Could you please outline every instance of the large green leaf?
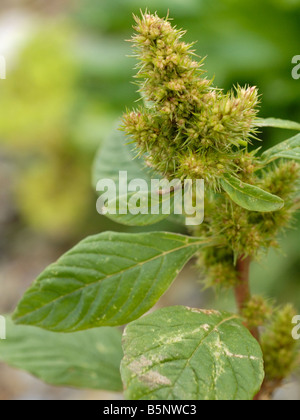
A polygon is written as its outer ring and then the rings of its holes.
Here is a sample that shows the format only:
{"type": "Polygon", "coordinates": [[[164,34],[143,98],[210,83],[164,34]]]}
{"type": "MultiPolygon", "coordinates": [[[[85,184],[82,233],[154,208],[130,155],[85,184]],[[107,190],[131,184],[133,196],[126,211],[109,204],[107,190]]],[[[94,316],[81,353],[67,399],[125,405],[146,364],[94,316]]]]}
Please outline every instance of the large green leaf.
{"type": "Polygon", "coordinates": [[[135,234],[126,234],[106,232],[85,239],[43,272],[21,300],[14,315],[14,320],[18,323],[38,326],[50,330],[68,332],[103,326],[123,325],[139,317],[151,308],[168,288],[184,265],[201,246],[205,245],[208,241],[175,234],[159,232],[135,234]]]}
{"type": "Polygon", "coordinates": [[[115,328],[107,327],[81,332],[69,334],[59,334],[28,326],[16,326],[7,316],[7,339],[0,341],[0,360],[14,367],[25,370],[49,384],[82,388],[101,389],[116,391],[122,390],[122,383],[120,375],[120,363],[123,355],[121,343],[121,332],[115,328]]]}
{"type": "Polygon", "coordinates": [[[285,129],[296,130],[300,131],[300,123],[295,122],[287,120],[278,119],[274,118],[267,118],[263,119],[259,119],[256,125],[258,127],[269,127],[280,128],[285,129]]]}
{"type": "Polygon", "coordinates": [[[248,184],[244,183],[237,178],[231,175],[227,174],[222,181],[222,186],[223,188],[234,202],[240,206],[250,211],[265,212],[271,212],[280,210],[284,205],[284,201],[279,197],[271,194],[255,186],[248,184]]]}
{"type": "MultiPolygon", "coordinates": [[[[148,207],[151,197],[150,193],[151,185],[151,178],[160,179],[160,176],[149,169],[146,169],[145,164],[142,158],[135,158],[136,153],[132,144],[128,144],[129,138],[119,130],[115,129],[101,147],[96,157],[93,168],[93,184],[96,187],[99,180],[110,179],[114,181],[116,185],[116,189],[117,197],[111,200],[109,208],[113,208],[116,202],[117,210],[119,207],[119,190],[120,172],[127,172],[127,179],[121,177],[121,182],[125,182],[127,186],[132,180],[141,179],[145,181],[148,187],[149,194],[144,191],[144,204],[141,205],[141,210],[140,214],[134,215],[129,212],[126,214],[108,212],[105,216],[118,223],[131,226],[145,226],[157,223],[167,218],[170,214],[163,214],[162,209],[162,205],[163,197],[159,200],[158,205],[159,209],[158,214],[152,214],[149,212],[143,215],[143,207],[146,203],[148,207]]],[[[129,191],[128,200],[135,194],[129,191]]],[[[173,209],[173,197],[171,197],[171,212],[173,209]]]]}
{"type": "Polygon", "coordinates": [[[269,149],[262,154],[262,158],[265,165],[266,164],[278,159],[282,158],[295,160],[300,162],[300,134],[299,134],[269,149]]]}
{"type": "Polygon", "coordinates": [[[251,400],[260,389],[264,377],[262,352],[258,343],[244,326],[239,318],[234,315],[212,311],[204,311],[183,307],[170,307],[159,310],[128,325],[125,331],[123,340],[124,358],[121,364],[121,373],[128,399],[161,400],[251,400]]]}

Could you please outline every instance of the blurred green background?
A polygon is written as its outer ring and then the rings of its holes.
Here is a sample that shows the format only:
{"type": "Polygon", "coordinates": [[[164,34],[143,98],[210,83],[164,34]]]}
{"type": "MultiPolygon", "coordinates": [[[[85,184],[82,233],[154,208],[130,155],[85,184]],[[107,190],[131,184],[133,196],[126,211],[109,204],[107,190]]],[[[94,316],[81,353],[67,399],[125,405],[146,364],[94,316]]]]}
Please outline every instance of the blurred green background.
{"type": "MultiPolygon", "coordinates": [[[[300,0],[148,0],[96,0],[58,1],[2,0],[0,8],[0,55],[5,55],[7,62],[7,79],[0,82],[0,313],[11,311],[27,286],[44,267],[78,240],[89,234],[109,229],[125,230],[96,214],[96,196],[91,183],[91,166],[96,151],[126,107],[133,107],[138,97],[133,79],[135,60],[129,57],[132,49],[127,41],[132,33],[132,14],[146,9],[164,16],[169,12],[178,27],[182,27],[188,31],[185,39],[190,42],[197,40],[195,47],[198,56],[207,56],[205,66],[209,77],[215,76],[215,84],[227,90],[237,83],[256,85],[262,95],[261,116],[270,116],[300,121],[300,82],[292,79],[292,57],[300,53],[300,0]]],[[[300,308],[300,283],[299,230],[293,230],[284,237],[282,254],[272,252],[267,259],[253,266],[252,274],[254,290],[283,301],[291,300],[300,308]]],[[[266,147],[293,134],[287,131],[267,129],[261,135],[266,147]]],[[[196,303],[193,290],[186,297],[187,302],[180,301],[180,293],[167,303],[196,303]]],[[[218,299],[217,306],[232,308],[232,298],[229,294],[218,299]]],[[[204,306],[216,305],[212,294],[206,293],[199,299],[204,306]]],[[[157,229],[165,229],[171,226],[160,225],[157,229]]],[[[187,276],[198,277],[188,272],[187,276]]]]}

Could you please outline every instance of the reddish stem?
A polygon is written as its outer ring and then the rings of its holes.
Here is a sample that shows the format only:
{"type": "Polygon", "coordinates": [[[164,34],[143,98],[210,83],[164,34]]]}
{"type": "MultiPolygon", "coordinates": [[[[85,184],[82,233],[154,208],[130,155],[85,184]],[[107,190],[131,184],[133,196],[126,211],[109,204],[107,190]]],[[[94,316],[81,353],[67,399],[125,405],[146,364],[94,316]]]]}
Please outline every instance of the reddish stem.
{"type": "Polygon", "coordinates": [[[238,308],[240,313],[241,313],[243,309],[245,304],[249,300],[251,296],[249,284],[249,273],[251,260],[250,257],[246,257],[248,258],[240,258],[237,263],[237,269],[239,277],[239,283],[237,287],[235,289],[235,295],[238,308]]]}
{"type": "MultiPolygon", "coordinates": [[[[240,257],[237,263],[237,269],[239,277],[239,285],[235,289],[235,295],[237,304],[240,314],[241,314],[245,305],[249,300],[251,298],[250,283],[249,279],[250,275],[250,269],[251,259],[249,256],[248,258],[240,257]]],[[[272,383],[265,380],[263,384],[259,393],[255,396],[254,400],[266,400],[270,399],[272,394],[277,387],[280,386],[281,381],[276,382],[272,383]]],[[[254,328],[249,330],[253,336],[259,343],[260,337],[258,328],[254,328]]]]}
{"type": "MultiPolygon", "coordinates": [[[[240,315],[241,314],[246,303],[250,300],[251,296],[249,277],[250,277],[250,271],[251,257],[245,257],[241,256],[238,260],[237,265],[237,269],[239,277],[239,283],[237,287],[236,285],[235,292],[235,296],[240,315]]],[[[256,338],[259,342],[259,333],[258,328],[254,328],[250,330],[250,331],[254,338],[256,338]]]]}

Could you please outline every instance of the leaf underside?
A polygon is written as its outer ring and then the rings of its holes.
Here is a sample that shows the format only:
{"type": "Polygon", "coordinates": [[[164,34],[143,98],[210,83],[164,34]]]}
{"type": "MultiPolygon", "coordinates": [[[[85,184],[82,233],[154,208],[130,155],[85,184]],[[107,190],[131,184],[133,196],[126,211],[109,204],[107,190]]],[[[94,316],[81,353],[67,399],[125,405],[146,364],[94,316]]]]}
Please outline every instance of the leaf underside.
{"type": "Polygon", "coordinates": [[[258,127],[269,127],[287,129],[300,131],[300,125],[299,123],[287,120],[278,119],[274,118],[267,118],[263,119],[259,119],[255,125],[258,127]]]}
{"type": "MultiPolygon", "coordinates": [[[[128,144],[129,138],[119,130],[115,129],[100,148],[93,165],[93,184],[95,188],[99,180],[108,179],[115,181],[117,198],[110,201],[110,207],[113,208],[115,203],[119,208],[119,171],[127,172],[127,187],[131,180],[141,179],[147,182],[149,194],[145,194],[145,200],[148,204],[151,199],[150,190],[151,192],[151,179],[160,179],[161,177],[151,169],[145,167],[145,161],[141,158],[136,158],[136,153],[132,144],[128,144]]],[[[120,214],[118,211],[117,214],[107,213],[106,217],[120,224],[131,226],[146,226],[155,224],[169,217],[171,214],[163,214],[160,206],[159,214],[153,214],[149,210],[147,214],[143,214],[143,207],[141,205],[140,214],[134,215],[129,212],[126,214],[120,214]]],[[[171,213],[173,209],[173,197],[171,197],[171,213]]],[[[128,199],[135,194],[129,191],[128,199]]]]}
{"type": "Polygon", "coordinates": [[[277,159],[283,158],[284,159],[289,159],[297,161],[300,161],[300,134],[299,134],[265,151],[262,155],[263,164],[267,164],[277,159]]]}

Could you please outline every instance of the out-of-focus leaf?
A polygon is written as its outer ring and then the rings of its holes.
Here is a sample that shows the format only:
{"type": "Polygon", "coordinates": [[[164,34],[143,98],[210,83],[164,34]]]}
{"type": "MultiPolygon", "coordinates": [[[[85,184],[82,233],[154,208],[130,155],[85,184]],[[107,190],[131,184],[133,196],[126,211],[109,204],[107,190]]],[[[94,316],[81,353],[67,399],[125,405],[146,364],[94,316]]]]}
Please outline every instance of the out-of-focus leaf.
{"type": "Polygon", "coordinates": [[[116,187],[116,196],[112,196],[107,208],[106,216],[112,220],[121,224],[132,226],[145,226],[154,224],[167,218],[172,214],[174,207],[174,197],[175,193],[170,194],[170,212],[162,212],[163,203],[169,200],[168,195],[164,196],[157,195],[154,206],[158,211],[151,211],[151,179],[160,179],[160,176],[149,169],[145,169],[145,164],[141,158],[135,158],[132,144],[128,144],[129,138],[123,133],[115,129],[101,147],[95,160],[93,170],[93,183],[96,187],[100,180],[112,180],[116,187]],[[139,206],[139,214],[131,214],[128,209],[127,214],[122,214],[119,210],[121,204],[127,206],[131,198],[133,198],[136,192],[128,192],[127,196],[123,195],[119,196],[119,191],[120,183],[124,182],[127,190],[130,182],[138,179],[145,181],[146,189],[140,193],[141,199],[139,206]],[[116,212],[110,211],[116,207],[116,212]]]}
{"type": "Polygon", "coordinates": [[[7,329],[6,340],[0,340],[0,360],[12,366],[26,371],[52,385],[68,386],[81,388],[98,389],[117,391],[123,390],[119,367],[123,355],[121,344],[121,333],[118,329],[107,327],[81,332],[69,334],[61,334],[49,332],[39,328],[27,326],[17,326],[7,317],[7,329]]]}
{"type": "Polygon", "coordinates": [[[278,119],[274,118],[268,118],[264,119],[259,119],[256,125],[258,127],[269,127],[280,128],[285,129],[296,130],[300,131],[300,123],[295,122],[287,120],[278,119]]]}
{"type": "Polygon", "coordinates": [[[300,161],[300,134],[299,134],[269,149],[262,154],[262,159],[264,164],[267,164],[275,160],[280,158],[289,159],[300,161]]]}

